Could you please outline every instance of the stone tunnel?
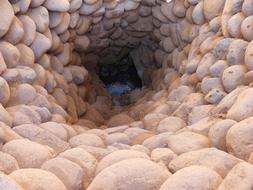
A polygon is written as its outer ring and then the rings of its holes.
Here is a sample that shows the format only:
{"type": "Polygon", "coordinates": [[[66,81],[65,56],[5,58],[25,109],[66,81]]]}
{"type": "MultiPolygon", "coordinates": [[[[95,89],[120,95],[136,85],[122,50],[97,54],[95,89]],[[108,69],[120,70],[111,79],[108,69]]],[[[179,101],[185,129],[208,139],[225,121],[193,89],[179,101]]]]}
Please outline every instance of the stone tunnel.
{"type": "Polygon", "coordinates": [[[0,190],[249,190],[253,188],[253,70],[253,0],[52,0],[0,0],[0,190]]]}

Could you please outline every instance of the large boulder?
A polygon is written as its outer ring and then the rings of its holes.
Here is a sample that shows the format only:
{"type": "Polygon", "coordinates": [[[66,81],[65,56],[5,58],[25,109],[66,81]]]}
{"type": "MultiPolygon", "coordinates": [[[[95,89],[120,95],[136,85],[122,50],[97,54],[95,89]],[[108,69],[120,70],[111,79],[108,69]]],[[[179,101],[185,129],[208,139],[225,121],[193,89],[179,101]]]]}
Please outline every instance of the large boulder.
{"type": "Polygon", "coordinates": [[[246,119],[233,125],[228,131],[226,136],[226,140],[227,148],[228,152],[234,155],[239,158],[243,159],[247,161],[248,160],[251,153],[252,151],[253,153],[253,136],[251,135],[253,131],[253,117],[250,117],[246,119]]]}
{"type": "Polygon", "coordinates": [[[195,190],[201,190],[199,189],[208,190],[212,190],[217,189],[222,180],[221,176],[214,171],[210,169],[203,166],[191,166],[180,170],[167,179],[167,181],[163,184],[159,190],[189,190],[187,189],[195,190]]]}
{"type": "Polygon", "coordinates": [[[193,165],[198,165],[207,167],[215,171],[224,178],[230,170],[238,163],[243,161],[227,153],[214,148],[205,148],[207,149],[203,149],[189,152],[182,154],[171,161],[170,165],[169,166],[170,171],[176,172],[183,168],[193,165]]]}
{"type": "Polygon", "coordinates": [[[123,125],[127,125],[133,122],[134,122],[134,120],[126,114],[121,113],[123,114],[119,114],[112,116],[114,117],[111,117],[107,124],[108,127],[114,127],[123,125]]]}
{"type": "Polygon", "coordinates": [[[133,159],[134,158],[138,158],[149,159],[149,157],[144,153],[132,150],[118,150],[120,151],[115,151],[112,153],[104,157],[99,163],[96,169],[96,172],[97,174],[106,168],[110,166],[123,160],[133,159]]]}
{"type": "Polygon", "coordinates": [[[29,139],[36,142],[41,144],[46,145],[54,149],[55,153],[57,154],[66,150],[70,147],[68,143],[62,140],[61,139],[50,132],[35,125],[21,125],[13,128],[13,130],[21,136],[29,139]]]}
{"type": "Polygon", "coordinates": [[[8,176],[0,172],[0,189],[5,190],[24,190],[20,185],[11,178],[8,176]]]}
{"type": "Polygon", "coordinates": [[[79,190],[82,188],[83,172],[82,168],[78,165],[75,163],[64,158],[62,158],[58,157],[47,161],[40,167],[43,169],[49,171],[53,173],[64,183],[68,190],[79,190]]]}
{"type": "Polygon", "coordinates": [[[26,139],[16,139],[18,140],[14,140],[7,143],[3,146],[2,151],[11,155],[16,159],[18,163],[21,168],[36,168],[41,166],[44,162],[53,157],[53,152],[51,152],[49,148],[40,144],[31,141],[26,139]]]}
{"type": "Polygon", "coordinates": [[[58,179],[53,173],[43,170],[39,169],[35,169],[27,168],[28,169],[23,169],[17,170],[11,173],[9,176],[13,179],[21,186],[26,190],[67,190],[67,189],[63,183],[63,182],[58,179]]]}
{"type": "Polygon", "coordinates": [[[253,188],[253,167],[251,164],[244,162],[240,162],[242,163],[239,163],[234,167],[233,168],[224,179],[218,189],[219,190],[239,190],[237,189],[244,190],[249,190],[253,188]]]}
{"type": "Polygon", "coordinates": [[[158,190],[162,183],[171,175],[170,172],[157,164],[149,160],[140,158],[136,158],[134,159],[130,159],[121,161],[105,169],[97,175],[87,189],[88,190],[115,190],[119,189],[124,190],[134,189],[143,190],[158,190]]]}
{"type": "Polygon", "coordinates": [[[2,0],[0,3],[0,11],[1,9],[0,16],[0,38],[4,36],[6,34],[10,27],[13,19],[14,17],[14,12],[10,3],[8,0],[2,0]]]}

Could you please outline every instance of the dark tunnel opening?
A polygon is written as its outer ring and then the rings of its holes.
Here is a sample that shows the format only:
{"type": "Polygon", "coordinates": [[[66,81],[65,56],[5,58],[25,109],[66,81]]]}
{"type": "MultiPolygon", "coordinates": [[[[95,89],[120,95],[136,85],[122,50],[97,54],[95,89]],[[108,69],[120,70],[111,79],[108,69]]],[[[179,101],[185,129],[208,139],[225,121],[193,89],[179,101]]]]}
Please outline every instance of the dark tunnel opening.
{"type": "Polygon", "coordinates": [[[138,74],[137,70],[134,64],[133,58],[131,57],[129,53],[128,53],[114,63],[103,64],[99,64],[99,73],[98,73],[100,78],[104,83],[108,91],[111,95],[120,95],[131,92],[132,90],[143,87],[142,86],[142,81],[138,74]]]}

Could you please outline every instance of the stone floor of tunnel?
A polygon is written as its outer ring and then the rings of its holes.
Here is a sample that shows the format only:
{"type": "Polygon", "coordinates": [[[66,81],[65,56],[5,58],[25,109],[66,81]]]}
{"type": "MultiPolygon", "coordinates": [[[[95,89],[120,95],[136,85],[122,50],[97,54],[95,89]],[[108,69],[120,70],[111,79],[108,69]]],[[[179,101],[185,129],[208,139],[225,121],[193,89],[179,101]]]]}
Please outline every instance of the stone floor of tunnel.
{"type": "Polygon", "coordinates": [[[253,184],[253,29],[253,0],[57,0],[0,0],[0,190],[253,190],[253,184]]]}

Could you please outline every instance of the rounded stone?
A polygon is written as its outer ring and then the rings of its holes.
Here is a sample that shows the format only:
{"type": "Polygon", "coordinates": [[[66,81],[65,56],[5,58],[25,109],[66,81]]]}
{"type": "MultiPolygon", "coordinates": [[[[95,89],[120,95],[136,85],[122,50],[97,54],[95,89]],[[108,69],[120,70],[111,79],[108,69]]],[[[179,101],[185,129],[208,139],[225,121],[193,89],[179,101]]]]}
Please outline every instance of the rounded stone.
{"type": "Polygon", "coordinates": [[[252,33],[253,29],[253,16],[250,16],[246,18],[242,21],[241,27],[241,31],[242,35],[243,36],[245,40],[250,41],[252,41],[253,39],[253,31],[252,33]]]}
{"type": "Polygon", "coordinates": [[[133,122],[134,122],[134,120],[126,114],[121,113],[123,114],[118,114],[111,117],[107,124],[108,127],[114,127],[123,125],[127,125],[133,122]]]}
{"type": "MultiPolygon", "coordinates": [[[[5,173],[8,174],[9,174],[14,171],[19,169],[19,166],[17,161],[14,157],[9,154],[2,152],[0,152],[0,171],[5,173]]],[[[1,188],[1,184],[0,186],[1,188]]]]}
{"type": "Polygon", "coordinates": [[[69,1],[67,0],[46,0],[44,4],[43,4],[48,10],[53,11],[65,12],[69,10],[70,6],[69,1]]]}
{"type": "Polygon", "coordinates": [[[179,171],[183,168],[184,168],[195,165],[204,166],[217,172],[220,176],[225,177],[234,166],[238,163],[243,161],[227,153],[214,148],[206,148],[204,149],[198,150],[185,153],[180,155],[174,159],[170,162],[169,167],[170,171],[175,172],[179,171]]]}
{"type": "Polygon", "coordinates": [[[180,190],[184,190],[189,189],[194,190],[198,190],[202,189],[209,190],[217,189],[219,185],[222,181],[222,179],[219,174],[212,170],[202,166],[191,166],[189,167],[183,168],[167,179],[165,183],[161,186],[160,190],[176,190],[174,189],[180,190]]]}
{"type": "Polygon", "coordinates": [[[1,76],[0,79],[0,90],[1,88],[0,95],[0,103],[4,106],[7,104],[10,98],[10,89],[8,84],[5,79],[4,80],[1,76]]]}
{"type": "Polygon", "coordinates": [[[226,139],[227,149],[230,154],[232,154],[241,159],[248,160],[250,155],[252,152],[253,150],[252,135],[253,127],[252,123],[253,121],[253,117],[250,117],[246,119],[233,125],[228,131],[226,137],[226,139]]]}
{"type": "Polygon", "coordinates": [[[224,86],[224,88],[227,92],[231,92],[233,90],[237,87],[244,84],[244,76],[246,72],[246,68],[242,65],[233,65],[224,70],[222,77],[222,82],[224,86]]]}
{"type": "Polygon", "coordinates": [[[106,168],[109,167],[114,164],[119,162],[123,160],[133,159],[135,158],[139,158],[148,159],[149,161],[149,157],[144,153],[132,150],[118,150],[120,151],[115,151],[110,154],[106,156],[99,162],[97,166],[96,171],[97,175],[99,173],[106,168]]]}
{"type": "Polygon", "coordinates": [[[191,132],[183,132],[178,134],[172,135],[168,138],[168,147],[174,152],[179,155],[183,153],[191,151],[209,147],[210,146],[208,138],[203,135],[191,132]]]}
{"type": "Polygon", "coordinates": [[[84,180],[86,180],[86,182],[90,182],[90,181],[93,177],[94,176],[97,165],[97,161],[95,157],[93,155],[81,148],[71,148],[73,149],[66,150],[66,151],[59,154],[59,157],[61,157],[69,160],[79,165],[83,170],[84,180]]]}
{"type": "Polygon", "coordinates": [[[158,189],[167,178],[171,175],[169,171],[163,168],[157,164],[153,162],[146,159],[137,158],[135,159],[130,159],[121,161],[105,169],[97,175],[87,189],[88,190],[116,190],[119,188],[122,190],[136,189],[141,190],[154,190],[158,189]]]}
{"type": "Polygon", "coordinates": [[[178,117],[173,117],[171,116],[166,118],[162,120],[161,120],[157,128],[157,130],[159,133],[168,132],[175,132],[185,127],[186,127],[186,123],[182,119],[178,117]]]}
{"type": "Polygon", "coordinates": [[[249,117],[253,116],[253,110],[252,105],[253,107],[253,101],[251,97],[252,97],[253,93],[253,89],[251,88],[243,90],[241,93],[240,93],[235,101],[231,106],[227,113],[227,119],[232,119],[236,121],[240,121],[248,118],[249,117]]]}
{"type": "Polygon", "coordinates": [[[213,125],[210,128],[208,135],[208,137],[210,141],[212,146],[216,147],[216,148],[221,150],[226,151],[226,135],[228,130],[235,124],[236,124],[236,121],[230,119],[226,119],[217,122],[213,125]]]}
{"type": "Polygon", "coordinates": [[[2,173],[0,173],[0,189],[5,190],[26,190],[24,189],[16,182],[10,177],[2,173]]]}
{"type": "Polygon", "coordinates": [[[29,168],[27,169],[23,169],[17,170],[11,173],[9,176],[13,179],[21,186],[26,190],[39,190],[37,189],[44,190],[67,190],[67,189],[61,180],[54,175],[53,173],[40,169],[33,169],[29,168]]]}
{"type": "Polygon", "coordinates": [[[105,146],[104,143],[100,137],[94,134],[86,133],[85,133],[72,137],[69,141],[69,142],[71,146],[72,147],[76,147],[80,145],[85,145],[97,147],[101,147],[101,148],[105,146]]]}
{"type": "Polygon", "coordinates": [[[36,168],[41,166],[44,162],[53,157],[53,151],[48,148],[44,146],[26,139],[16,139],[18,140],[14,140],[7,143],[3,146],[2,151],[11,155],[16,159],[18,163],[21,168],[36,168]]]}
{"type": "Polygon", "coordinates": [[[42,33],[46,31],[49,25],[49,15],[48,11],[45,7],[41,6],[36,8],[31,9],[28,11],[28,15],[34,22],[36,24],[36,28],[37,32],[41,32],[42,33]]]}
{"type": "Polygon", "coordinates": [[[14,18],[14,14],[13,9],[9,1],[7,0],[2,0],[0,3],[0,11],[1,9],[0,16],[0,38],[4,36],[6,34],[10,27],[13,19],[14,18]]]}
{"type": "Polygon", "coordinates": [[[251,164],[244,162],[240,162],[242,163],[239,163],[234,167],[233,168],[224,179],[220,185],[218,189],[219,190],[239,190],[237,189],[244,190],[251,189],[253,186],[253,167],[251,164]]]}
{"type": "Polygon", "coordinates": [[[64,158],[62,158],[58,157],[47,161],[40,167],[44,170],[45,170],[49,171],[56,175],[65,185],[68,190],[78,190],[82,188],[83,172],[82,168],[80,166],[75,163],[64,158]]]}

